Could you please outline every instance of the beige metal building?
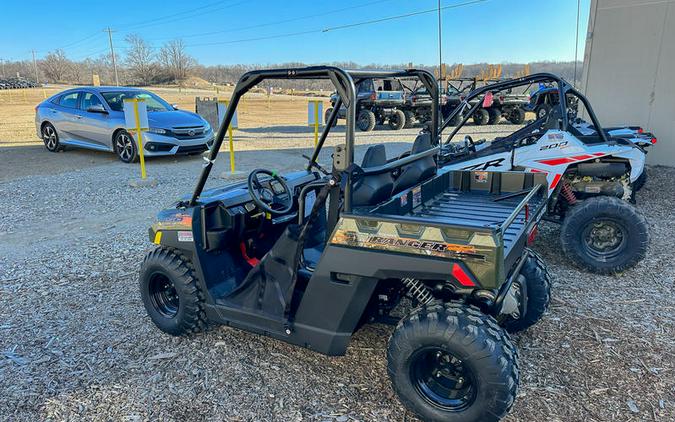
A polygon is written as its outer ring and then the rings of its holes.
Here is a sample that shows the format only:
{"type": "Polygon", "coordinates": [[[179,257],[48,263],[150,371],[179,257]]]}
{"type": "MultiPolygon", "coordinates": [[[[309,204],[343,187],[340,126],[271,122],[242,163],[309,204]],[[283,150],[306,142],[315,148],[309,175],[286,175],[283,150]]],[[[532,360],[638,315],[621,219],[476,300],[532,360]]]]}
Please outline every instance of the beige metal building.
{"type": "Polygon", "coordinates": [[[675,0],[592,0],[589,21],[582,78],[582,88],[589,99],[601,123],[605,126],[624,124],[637,124],[655,133],[659,141],[648,153],[648,163],[675,166],[675,0]]]}

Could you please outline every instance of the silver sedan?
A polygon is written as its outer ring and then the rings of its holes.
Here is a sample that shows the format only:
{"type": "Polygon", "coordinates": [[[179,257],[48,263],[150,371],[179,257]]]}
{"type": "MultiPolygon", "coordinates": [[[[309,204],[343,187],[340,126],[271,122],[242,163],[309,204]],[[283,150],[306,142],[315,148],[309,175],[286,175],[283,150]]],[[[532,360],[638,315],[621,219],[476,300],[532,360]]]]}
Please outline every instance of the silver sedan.
{"type": "Polygon", "coordinates": [[[121,87],[81,87],[67,90],[55,95],[40,103],[36,108],[35,122],[37,133],[49,151],[55,152],[69,146],[114,152],[124,162],[132,162],[138,159],[138,147],[132,136],[125,128],[123,105],[125,99],[139,98],[145,100],[148,109],[149,131],[143,133],[143,147],[145,156],[155,156],[199,153],[209,149],[213,142],[214,134],[210,124],[197,114],[177,109],[153,93],[141,89],[121,87]]]}

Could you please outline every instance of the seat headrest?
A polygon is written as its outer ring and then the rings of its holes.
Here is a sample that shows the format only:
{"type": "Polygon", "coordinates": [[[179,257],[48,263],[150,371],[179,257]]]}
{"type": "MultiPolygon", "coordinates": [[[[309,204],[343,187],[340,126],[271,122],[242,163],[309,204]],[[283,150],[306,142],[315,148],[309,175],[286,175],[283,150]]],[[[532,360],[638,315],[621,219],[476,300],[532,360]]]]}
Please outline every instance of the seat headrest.
{"type": "Polygon", "coordinates": [[[418,153],[431,149],[431,137],[429,133],[422,133],[417,136],[414,142],[411,151],[412,155],[418,153]]]}
{"type": "Polygon", "coordinates": [[[373,167],[383,165],[387,163],[385,146],[382,144],[376,144],[378,145],[373,145],[368,148],[363,158],[361,167],[364,168],[373,167]]]}

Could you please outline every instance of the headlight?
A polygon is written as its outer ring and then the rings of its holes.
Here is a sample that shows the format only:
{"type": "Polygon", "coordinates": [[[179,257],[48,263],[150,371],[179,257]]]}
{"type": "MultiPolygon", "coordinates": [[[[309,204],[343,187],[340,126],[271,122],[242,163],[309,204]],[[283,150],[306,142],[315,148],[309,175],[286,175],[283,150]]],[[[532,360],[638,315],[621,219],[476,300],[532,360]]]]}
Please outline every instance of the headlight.
{"type": "Polygon", "coordinates": [[[168,132],[164,129],[158,128],[149,128],[148,131],[154,133],[162,135],[166,134],[168,132]]]}
{"type": "Polygon", "coordinates": [[[211,131],[211,126],[208,122],[204,121],[204,131],[207,132],[211,131]]]}

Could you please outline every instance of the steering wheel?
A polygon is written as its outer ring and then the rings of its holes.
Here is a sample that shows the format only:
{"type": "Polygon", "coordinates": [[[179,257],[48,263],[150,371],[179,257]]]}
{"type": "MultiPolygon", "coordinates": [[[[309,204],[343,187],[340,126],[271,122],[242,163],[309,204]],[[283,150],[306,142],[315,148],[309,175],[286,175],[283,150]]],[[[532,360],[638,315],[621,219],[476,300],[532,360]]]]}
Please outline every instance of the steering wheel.
{"type": "Polygon", "coordinates": [[[292,209],[293,203],[291,192],[284,179],[272,171],[264,169],[255,169],[250,174],[248,178],[248,191],[254,203],[262,210],[271,214],[282,214],[286,213],[292,209]],[[275,193],[267,187],[263,186],[258,178],[260,174],[268,176],[274,181],[278,182],[285,191],[282,193],[275,193]],[[273,208],[276,204],[277,208],[273,208]]]}

